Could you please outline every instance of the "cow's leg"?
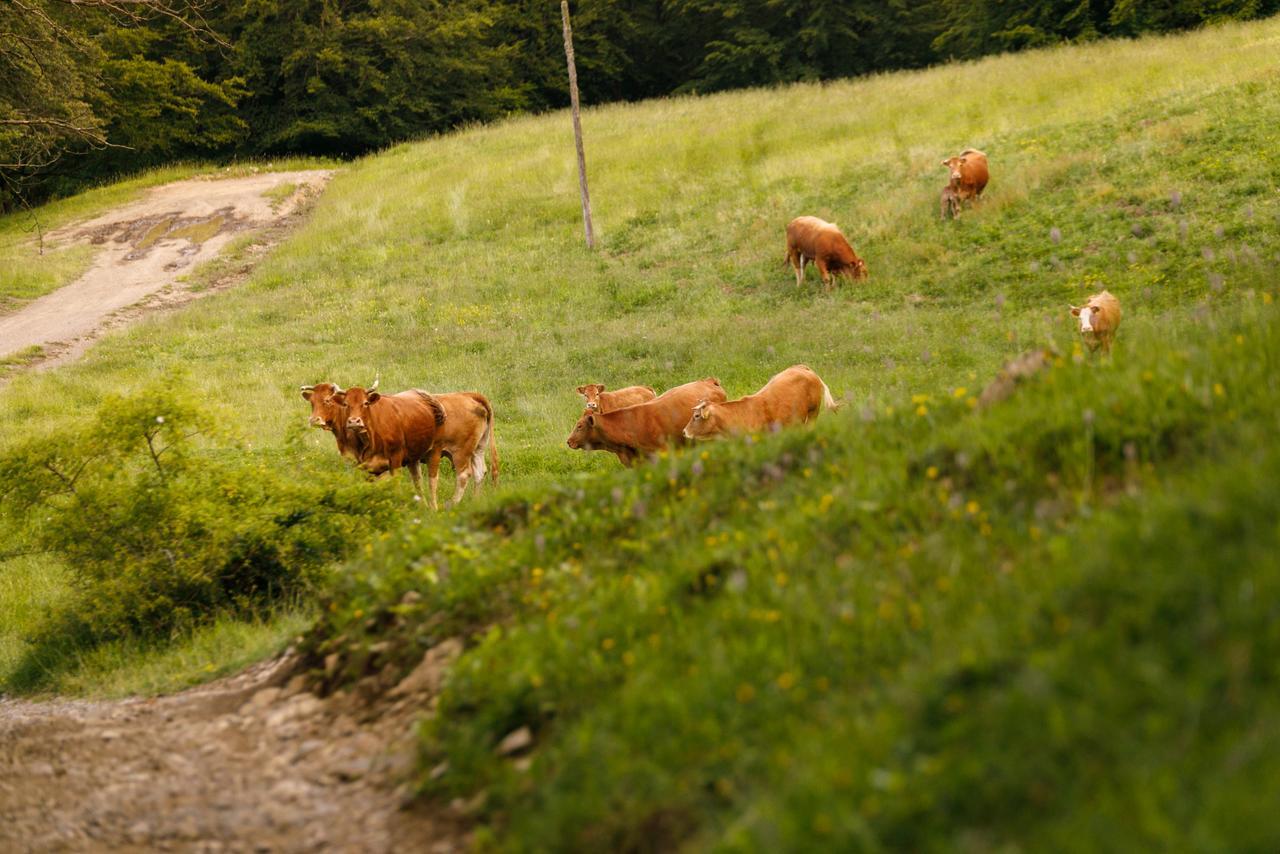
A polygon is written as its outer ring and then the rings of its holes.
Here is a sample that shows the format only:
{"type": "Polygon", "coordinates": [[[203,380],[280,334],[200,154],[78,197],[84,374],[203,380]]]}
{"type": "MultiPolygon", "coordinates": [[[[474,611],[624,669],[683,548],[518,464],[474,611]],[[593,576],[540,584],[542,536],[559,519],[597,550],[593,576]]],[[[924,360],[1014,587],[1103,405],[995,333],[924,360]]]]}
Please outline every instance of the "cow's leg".
{"type": "Polygon", "coordinates": [[[471,477],[471,469],[469,465],[460,468],[455,465],[456,482],[455,493],[451,500],[452,505],[458,505],[464,496],[468,483],[471,477]]]}
{"type": "Polygon", "coordinates": [[[789,249],[788,254],[788,262],[796,275],[797,287],[801,285],[803,274],[803,256],[797,251],[789,249]]]}
{"type": "Polygon", "coordinates": [[[422,479],[420,461],[415,459],[408,462],[407,466],[412,480],[416,497],[420,500],[423,498],[422,479]]]}
{"type": "Polygon", "coordinates": [[[825,290],[831,290],[831,275],[827,265],[822,258],[816,258],[815,263],[825,290]]]}
{"type": "Polygon", "coordinates": [[[441,454],[439,449],[432,449],[428,458],[428,471],[430,486],[430,503],[433,511],[438,511],[439,507],[437,498],[438,494],[438,484],[440,461],[441,454]]]}

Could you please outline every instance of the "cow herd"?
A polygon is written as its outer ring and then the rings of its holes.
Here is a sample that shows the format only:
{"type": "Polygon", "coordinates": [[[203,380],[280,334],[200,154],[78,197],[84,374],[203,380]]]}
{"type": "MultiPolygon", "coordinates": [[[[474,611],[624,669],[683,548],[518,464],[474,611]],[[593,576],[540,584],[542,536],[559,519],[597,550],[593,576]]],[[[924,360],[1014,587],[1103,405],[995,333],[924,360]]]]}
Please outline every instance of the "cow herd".
{"type": "Polygon", "coordinates": [[[823,408],[838,408],[826,384],[808,366],[795,365],[779,373],[757,392],[730,402],[717,378],[706,378],[672,388],[658,396],[648,386],[636,386],[613,393],[619,396],[607,400],[603,385],[594,384],[578,388],[586,400],[586,407],[566,442],[571,449],[613,452],[626,467],[657,451],[698,440],[774,430],[815,420],[823,408]]]}
{"type": "MultiPolygon", "coordinates": [[[[301,386],[301,395],[311,406],[310,425],[333,433],[339,453],[354,460],[360,468],[377,477],[407,467],[413,481],[416,499],[422,497],[421,462],[428,463],[431,508],[438,509],[437,488],[440,459],[450,459],[456,474],[455,505],[462,499],[469,483],[481,486],[489,460],[491,482],[498,482],[498,459],[492,406],[482,394],[471,392],[434,394],[418,389],[383,395],[377,391],[377,380],[368,388],[342,388],[330,382],[301,386]]],[[[650,386],[634,386],[610,392],[599,382],[577,387],[585,402],[584,410],[566,443],[573,449],[610,451],[627,467],[659,451],[698,440],[778,429],[813,421],[823,409],[839,408],[825,383],[810,368],[798,364],[777,374],[760,391],[729,402],[718,379],[708,378],[671,388],[659,396],[650,386]]]]}
{"type": "MultiPolygon", "coordinates": [[[[333,433],[339,453],[354,460],[364,470],[378,477],[408,467],[418,500],[422,498],[421,462],[428,463],[431,508],[436,509],[440,459],[449,458],[456,475],[453,503],[459,503],[471,481],[479,488],[487,472],[496,485],[499,467],[492,405],[476,391],[435,394],[416,389],[380,395],[377,380],[368,388],[341,388],[330,382],[301,386],[302,396],[311,404],[310,425],[333,433]]],[[[645,384],[610,391],[597,382],[576,388],[586,401],[583,412],[566,441],[570,449],[609,451],[628,467],[661,450],[699,440],[761,432],[814,421],[822,410],[839,408],[825,383],[809,367],[797,364],[775,375],[760,391],[729,402],[718,379],[709,377],[674,387],[659,395],[645,384]]],[[[816,266],[824,287],[830,288],[836,275],[865,280],[868,268],[836,225],[809,215],[794,218],[786,227],[786,261],[794,270],[798,287],[810,262],[816,266]]],[[[978,201],[989,180],[987,155],[975,149],[941,161],[951,175],[940,196],[942,218],[958,217],[964,204],[978,201]]],[[[1119,302],[1105,290],[1071,311],[1087,346],[1109,352],[1120,318],[1119,302]]]]}
{"type": "MultiPolygon", "coordinates": [[[[835,224],[812,216],[799,216],[786,226],[786,261],[794,270],[798,287],[802,284],[806,265],[811,262],[817,267],[824,288],[830,289],[834,276],[845,276],[855,280],[867,278],[867,264],[856,253],[847,239],[835,224]]],[[[972,204],[979,200],[990,179],[988,156],[980,150],[969,148],[957,155],[942,160],[941,165],[948,170],[949,179],[940,192],[940,213],[942,220],[958,218],[965,203],[972,204]]],[[[1118,300],[1105,290],[1088,298],[1085,307],[1071,306],[1071,314],[1078,319],[1080,335],[1092,352],[1100,349],[1109,354],[1121,313],[1118,300]]]]}

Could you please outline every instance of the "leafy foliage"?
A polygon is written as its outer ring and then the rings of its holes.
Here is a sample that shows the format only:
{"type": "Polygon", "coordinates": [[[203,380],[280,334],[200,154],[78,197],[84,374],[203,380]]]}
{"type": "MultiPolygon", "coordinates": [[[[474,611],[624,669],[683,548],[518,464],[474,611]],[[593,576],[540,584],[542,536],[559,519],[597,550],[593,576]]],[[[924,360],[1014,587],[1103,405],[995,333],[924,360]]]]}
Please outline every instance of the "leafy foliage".
{"type": "Polygon", "coordinates": [[[249,614],[312,590],[328,565],[393,516],[388,491],[311,471],[282,471],[276,455],[253,454],[233,440],[210,413],[189,397],[165,385],[105,400],[95,418],[84,426],[33,437],[8,449],[0,460],[4,513],[8,521],[30,525],[34,544],[57,555],[70,569],[75,592],[71,602],[43,633],[45,644],[88,646],[116,638],[164,639],[226,613],[249,614]]]}

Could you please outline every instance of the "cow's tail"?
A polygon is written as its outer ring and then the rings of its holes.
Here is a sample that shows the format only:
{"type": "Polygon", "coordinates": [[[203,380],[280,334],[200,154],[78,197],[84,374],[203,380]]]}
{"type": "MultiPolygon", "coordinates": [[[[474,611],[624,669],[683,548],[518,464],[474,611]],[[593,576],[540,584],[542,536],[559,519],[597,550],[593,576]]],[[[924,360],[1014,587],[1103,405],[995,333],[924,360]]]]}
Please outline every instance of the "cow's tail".
{"type": "Polygon", "coordinates": [[[822,403],[824,408],[831,411],[836,411],[843,406],[843,402],[836,402],[825,382],[822,382],[822,403]]]}
{"type": "Polygon", "coordinates": [[[497,485],[499,477],[499,459],[494,428],[494,415],[492,407],[488,400],[481,396],[477,396],[476,400],[485,410],[485,426],[482,435],[473,452],[472,461],[472,473],[477,486],[483,481],[487,468],[492,484],[497,485]],[[491,467],[486,466],[486,452],[489,456],[491,467]]]}

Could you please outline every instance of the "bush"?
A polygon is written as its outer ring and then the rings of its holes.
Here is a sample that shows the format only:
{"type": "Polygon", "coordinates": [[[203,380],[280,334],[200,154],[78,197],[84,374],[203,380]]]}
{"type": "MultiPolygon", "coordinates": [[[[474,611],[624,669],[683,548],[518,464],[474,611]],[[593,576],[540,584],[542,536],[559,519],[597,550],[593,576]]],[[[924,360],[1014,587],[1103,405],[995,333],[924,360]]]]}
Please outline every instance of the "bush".
{"type": "Polygon", "coordinates": [[[93,644],[124,637],[158,639],[189,630],[221,613],[249,614],[312,591],[328,566],[392,517],[392,492],[314,469],[295,459],[282,467],[279,453],[252,452],[228,435],[215,416],[170,385],[105,400],[90,424],[47,435],[36,435],[10,448],[0,457],[3,515],[31,527],[36,545],[60,556],[72,573],[74,594],[36,641],[93,644]]]}

